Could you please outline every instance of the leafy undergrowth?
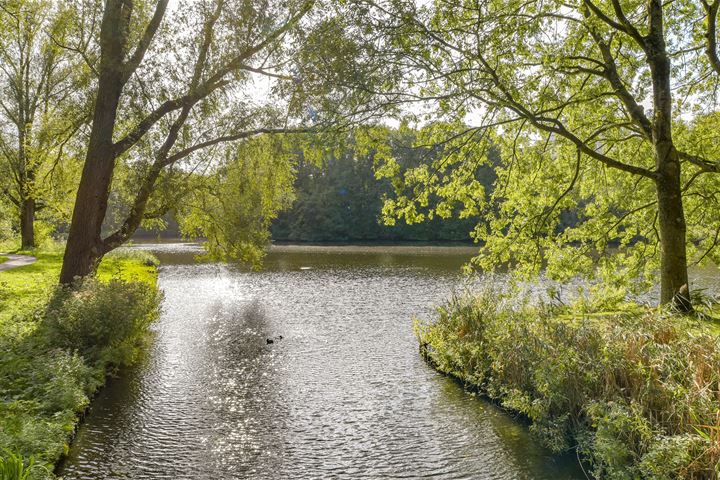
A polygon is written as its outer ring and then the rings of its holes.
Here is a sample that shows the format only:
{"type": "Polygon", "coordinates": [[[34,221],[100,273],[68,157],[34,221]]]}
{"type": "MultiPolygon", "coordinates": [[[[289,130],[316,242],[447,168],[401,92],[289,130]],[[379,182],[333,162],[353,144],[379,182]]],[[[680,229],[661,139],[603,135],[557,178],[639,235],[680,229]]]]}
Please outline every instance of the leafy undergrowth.
{"type": "MultiPolygon", "coordinates": [[[[39,260],[33,264],[0,273],[0,448],[0,452],[11,452],[26,460],[35,459],[30,478],[52,478],[52,467],[66,451],[80,412],[86,408],[92,395],[115,369],[134,362],[141,351],[147,338],[147,326],[157,315],[160,300],[156,285],[155,259],[122,254],[112,255],[102,263],[96,279],[90,279],[73,289],[56,287],[62,260],[62,251],[56,249],[49,251],[32,251],[39,260]]],[[[8,458],[9,453],[0,453],[0,457],[8,458]]]]}
{"type": "Polygon", "coordinates": [[[456,377],[511,410],[522,413],[531,421],[531,429],[546,446],[558,453],[576,448],[591,476],[606,479],[720,479],[720,339],[711,324],[660,310],[634,306],[627,311],[607,313],[587,313],[563,306],[534,306],[491,291],[480,295],[456,297],[438,310],[438,318],[431,324],[415,323],[423,354],[438,370],[456,377]]]}
{"type": "Polygon", "coordinates": [[[8,257],[0,255],[0,264],[4,263],[4,262],[8,261],[8,257]]]}

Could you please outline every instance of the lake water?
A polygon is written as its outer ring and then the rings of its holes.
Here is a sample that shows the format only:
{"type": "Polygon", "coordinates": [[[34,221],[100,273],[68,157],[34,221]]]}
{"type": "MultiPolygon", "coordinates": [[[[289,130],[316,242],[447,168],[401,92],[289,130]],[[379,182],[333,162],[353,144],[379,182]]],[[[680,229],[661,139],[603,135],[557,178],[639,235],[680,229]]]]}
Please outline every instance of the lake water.
{"type": "Polygon", "coordinates": [[[432,318],[432,307],[463,285],[458,269],[474,253],[474,248],[372,247],[274,247],[262,272],[247,272],[225,264],[195,263],[196,246],[185,244],[145,245],[161,258],[159,284],[165,295],[162,318],[154,325],[154,339],[146,360],[101,390],[78,434],[60,474],[66,479],[369,479],[400,478],[483,479],[584,479],[574,455],[556,457],[537,445],[525,425],[489,403],[463,391],[457,383],[435,372],[421,359],[412,329],[412,317],[432,318]]]}

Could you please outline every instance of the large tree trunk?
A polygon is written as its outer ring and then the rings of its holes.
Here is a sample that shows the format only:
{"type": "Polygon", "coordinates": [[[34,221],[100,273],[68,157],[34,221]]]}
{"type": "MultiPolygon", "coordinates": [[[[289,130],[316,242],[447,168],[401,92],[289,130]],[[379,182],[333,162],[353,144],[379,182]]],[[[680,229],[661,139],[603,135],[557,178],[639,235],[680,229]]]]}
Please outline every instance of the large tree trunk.
{"type": "Polygon", "coordinates": [[[101,50],[100,75],[91,133],[84,166],[77,194],[60,277],[60,283],[69,284],[77,277],[84,277],[94,272],[106,250],[101,235],[102,224],[105,218],[116,156],[113,140],[113,136],[119,102],[124,84],[124,61],[128,32],[128,22],[131,6],[122,0],[106,1],[101,31],[101,50]]]}
{"type": "Polygon", "coordinates": [[[657,189],[661,250],[661,304],[673,303],[674,307],[682,311],[691,311],[692,307],[689,297],[689,287],[686,248],[686,226],[682,198],[679,159],[674,147],[670,144],[656,145],[656,155],[663,159],[659,164],[664,167],[658,172],[657,189]]]}
{"type": "Polygon", "coordinates": [[[682,311],[692,311],[692,306],[690,302],[686,248],[686,223],[683,209],[681,175],[681,167],[677,151],[674,146],[672,133],[672,107],[671,61],[667,51],[665,37],[663,4],[662,0],[650,0],[648,4],[649,22],[649,31],[644,44],[651,72],[653,88],[653,108],[652,137],[657,171],[656,184],[657,192],[661,250],[661,304],[673,303],[676,308],[682,311]]]}
{"type": "Polygon", "coordinates": [[[60,282],[65,284],[70,283],[77,277],[84,277],[93,273],[105,252],[101,234],[102,225],[105,218],[115,160],[112,139],[120,88],[104,88],[100,87],[89,146],[77,194],[60,277],[60,282]]]}
{"type": "Polygon", "coordinates": [[[34,225],[36,205],[34,198],[27,198],[22,200],[20,207],[20,219],[21,243],[22,249],[30,249],[35,248],[35,244],[34,225]]]}
{"type": "Polygon", "coordinates": [[[110,153],[102,149],[94,149],[93,154],[88,154],[77,194],[76,201],[67,241],[60,278],[60,282],[64,284],[70,283],[77,277],[84,277],[94,272],[104,253],[101,230],[106,211],[114,159],[110,153]]]}

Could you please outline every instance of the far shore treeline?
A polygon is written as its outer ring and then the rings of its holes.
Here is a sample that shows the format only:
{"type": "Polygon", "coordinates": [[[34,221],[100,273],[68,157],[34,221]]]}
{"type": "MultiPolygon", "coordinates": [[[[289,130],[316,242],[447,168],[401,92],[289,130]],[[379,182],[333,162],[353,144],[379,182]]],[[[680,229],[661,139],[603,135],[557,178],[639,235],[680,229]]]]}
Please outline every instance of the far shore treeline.
{"type": "MultiPolygon", "coordinates": [[[[348,135],[338,143],[337,148],[327,149],[326,158],[319,162],[307,159],[301,153],[298,160],[295,186],[295,201],[289,209],[280,213],[271,226],[272,238],[277,241],[294,242],[472,242],[470,234],[479,217],[472,215],[462,219],[455,217],[442,218],[437,216],[425,222],[413,224],[402,222],[393,222],[389,224],[382,218],[384,199],[393,196],[393,187],[390,179],[377,179],[375,173],[377,148],[363,148],[356,139],[363,135],[348,135]]],[[[402,168],[413,168],[419,166],[430,157],[439,157],[440,151],[436,149],[415,148],[418,132],[404,129],[387,129],[387,146],[402,168]]],[[[482,185],[487,193],[492,191],[495,175],[491,166],[481,164],[473,174],[482,185]]]]}
{"type": "MultiPolygon", "coordinates": [[[[357,135],[351,132],[328,139],[310,137],[303,140],[307,149],[295,147],[295,180],[293,186],[294,201],[272,221],[270,228],[272,242],[288,243],[473,243],[470,233],[479,220],[476,214],[464,218],[450,217],[446,218],[436,217],[424,222],[412,224],[397,222],[391,225],[383,217],[384,199],[393,196],[393,186],[389,179],[376,177],[376,148],[367,148],[358,144],[357,138],[364,136],[356,131],[357,135]],[[324,142],[321,151],[311,149],[320,142],[324,142]]],[[[402,168],[414,168],[427,161],[429,155],[437,157],[440,152],[415,147],[418,132],[405,128],[374,127],[387,132],[388,144],[402,168]]],[[[155,238],[178,239],[182,234],[174,212],[169,212],[155,228],[140,229],[135,238],[144,239],[155,238]]],[[[489,164],[479,165],[474,175],[488,194],[492,192],[495,175],[491,160],[489,164]]],[[[493,158],[497,159],[497,151],[493,158]]]]}

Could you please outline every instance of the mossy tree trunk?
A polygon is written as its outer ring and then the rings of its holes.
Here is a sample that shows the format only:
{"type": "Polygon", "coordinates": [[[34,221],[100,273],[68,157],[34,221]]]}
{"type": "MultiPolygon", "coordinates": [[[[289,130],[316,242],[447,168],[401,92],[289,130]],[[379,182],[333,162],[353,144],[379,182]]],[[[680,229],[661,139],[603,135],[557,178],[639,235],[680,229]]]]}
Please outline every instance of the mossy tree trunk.
{"type": "Polygon", "coordinates": [[[693,310],[690,301],[686,248],[686,221],[683,207],[680,158],[673,141],[672,130],[672,103],[671,64],[665,40],[663,6],[661,0],[650,0],[649,5],[649,31],[645,41],[645,51],[652,76],[653,98],[652,140],[655,154],[659,230],[661,251],[660,262],[661,304],[674,303],[675,307],[683,311],[693,310]]]}

